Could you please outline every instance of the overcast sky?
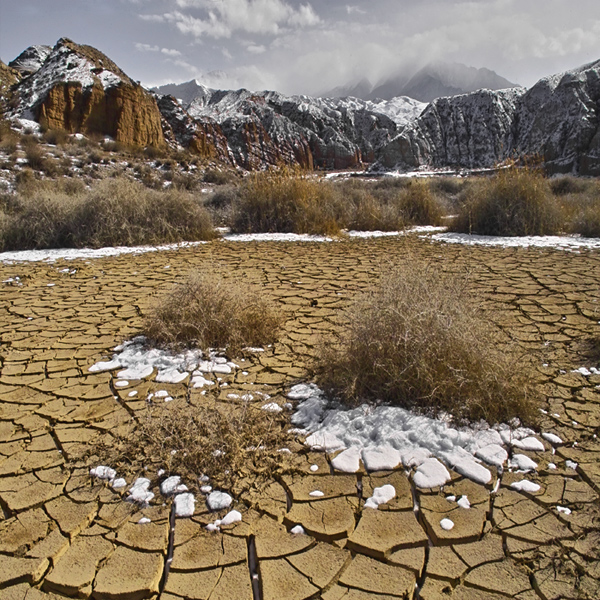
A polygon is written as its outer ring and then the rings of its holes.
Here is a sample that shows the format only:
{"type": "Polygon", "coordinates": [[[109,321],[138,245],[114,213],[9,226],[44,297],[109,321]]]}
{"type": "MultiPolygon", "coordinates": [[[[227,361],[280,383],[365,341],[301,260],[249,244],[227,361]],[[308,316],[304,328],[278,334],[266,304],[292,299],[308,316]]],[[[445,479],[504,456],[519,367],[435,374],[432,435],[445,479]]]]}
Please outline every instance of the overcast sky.
{"type": "Polygon", "coordinates": [[[600,0],[480,0],[461,2],[447,0],[176,0],[0,0],[0,58],[7,63],[32,43],[53,45],[60,36],[97,47],[115,61],[129,76],[149,86],[205,78],[210,71],[223,71],[226,75],[220,87],[247,87],[251,89],[275,89],[285,93],[315,94],[366,76],[373,84],[404,69],[414,70],[431,60],[440,59],[489,68],[517,84],[529,86],[542,76],[600,59],[600,0]]]}

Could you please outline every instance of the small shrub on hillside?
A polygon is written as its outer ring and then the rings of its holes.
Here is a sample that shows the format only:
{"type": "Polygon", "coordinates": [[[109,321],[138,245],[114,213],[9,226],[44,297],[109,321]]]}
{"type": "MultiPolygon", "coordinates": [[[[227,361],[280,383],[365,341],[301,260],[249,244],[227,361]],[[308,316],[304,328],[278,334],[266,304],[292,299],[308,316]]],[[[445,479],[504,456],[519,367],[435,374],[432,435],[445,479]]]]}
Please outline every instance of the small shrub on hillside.
{"type": "Polygon", "coordinates": [[[456,421],[486,419],[489,423],[504,422],[516,417],[526,422],[533,418],[536,394],[528,366],[517,356],[502,352],[494,340],[494,332],[476,308],[473,297],[468,293],[466,279],[443,274],[418,260],[385,274],[377,290],[360,298],[347,314],[348,324],[335,342],[324,344],[317,366],[317,381],[330,394],[352,405],[365,401],[386,402],[426,413],[449,413],[456,421]]]}
{"type": "Polygon", "coordinates": [[[343,203],[344,213],[341,219],[343,226],[350,230],[369,231],[381,230],[386,231],[395,231],[404,228],[405,222],[404,215],[397,204],[381,198],[373,194],[373,184],[350,180],[338,185],[336,189],[343,203]]]}
{"type": "Polygon", "coordinates": [[[58,146],[61,145],[65,145],[69,139],[69,134],[63,130],[47,129],[42,136],[45,143],[58,146]]]}
{"type": "Polygon", "coordinates": [[[30,168],[38,171],[43,170],[47,167],[47,160],[43,151],[37,144],[30,144],[25,147],[25,155],[27,163],[30,168]]]}
{"type": "Polygon", "coordinates": [[[164,346],[210,348],[227,348],[234,353],[247,346],[264,346],[277,340],[281,319],[278,311],[256,291],[242,288],[239,283],[227,281],[215,274],[204,275],[196,274],[177,286],[159,302],[146,319],[144,325],[144,334],[152,343],[164,346]]]}
{"type": "Polygon", "coordinates": [[[208,169],[204,172],[203,179],[204,182],[219,185],[223,185],[230,184],[234,182],[236,178],[234,174],[230,171],[225,171],[214,169],[208,169]]]}
{"type": "Polygon", "coordinates": [[[529,169],[510,168],[500,172],[492,177],[473,182],[461,199],[459,214],[451,228],[457,232],[504,236],[548,235],[556,233],[560,227],[560,213],[558,205],[550,192],[547,180],[541,174],[529,169]]]}
{"type": "Polygon", "coordinates": [[[297,171],[286,169],[276,171],[268,171],[250,175],[240,189],[240,199],[234,207],[231,226],[232,231],[239,233],[264,232],[279,232],[325,234],[335,234],[341,229],[340,216],[344,214],[345,208],[341,199],[331,187],[297,171]]]}
{"type": "Polygon", "coordinates": [[[554,178],[549,181],[550,188],[552,193],[557,196],[562,196],[574,194],[581,194],[586,192],[590,186],[590,181],[571,176],[563,176],[561,177],[554,178]]]}

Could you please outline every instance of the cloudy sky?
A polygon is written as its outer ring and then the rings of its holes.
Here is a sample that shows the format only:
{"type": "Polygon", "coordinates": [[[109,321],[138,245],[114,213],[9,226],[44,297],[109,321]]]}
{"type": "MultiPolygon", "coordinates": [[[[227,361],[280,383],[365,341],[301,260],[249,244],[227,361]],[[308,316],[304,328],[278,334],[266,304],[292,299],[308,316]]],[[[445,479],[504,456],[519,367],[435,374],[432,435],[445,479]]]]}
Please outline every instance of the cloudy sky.
{"type": "Polygon", "coordinates": [[[283,92],[316,94],[365,77],[375,84],[398,72],[416,69],[431,60],[442,59],[490,69],[518,84],[529,86],[542,76],[600,59],[600,0],[477,0],[466,2],[448,0],[159,0],[0,0],[0,58],[8,63],[30,44],[53,44],[62,36],[97,47],[114,60],[127,74],[149,86],[186,81],[195,77],[219,87],[247,87],[251,89],[276,89],[283,92]]]}

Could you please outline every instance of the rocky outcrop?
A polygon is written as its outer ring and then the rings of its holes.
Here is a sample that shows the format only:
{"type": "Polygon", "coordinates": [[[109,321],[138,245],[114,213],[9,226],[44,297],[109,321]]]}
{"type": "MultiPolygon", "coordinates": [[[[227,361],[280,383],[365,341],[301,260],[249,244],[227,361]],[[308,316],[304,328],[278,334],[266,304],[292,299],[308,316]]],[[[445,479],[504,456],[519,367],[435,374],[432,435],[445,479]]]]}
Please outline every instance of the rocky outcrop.
{"type": "Polygon", "coordinates": [[[439,167],[478,168],[491,167],[509,158],[537,157],[549,172],[576,173],[584,175],[600,175],[600,60],[574,70],[542,79],[528,91],[521,88],[496,91],[483,90],[470,94],[438,99],[430,104],[424,113],[381,150],[378,164],[373,168],[390,168],[412,169],[422,167],[439,167]]]}
{"type": "Polygon", "coordinates": [[[202,121],[194,121],[173,96],[167,95],[155,95],[156,101],[163,119],[163,132],[167,141],[174,145],[178,145],[205,158],[214,159],[230,162],[235,162],[228,147],[227,140],[220,127],[217,123],[206,118],[202,121]]]}
{"type": "Polygon", "coordinates": [[[52,47],[45,45],[33,45],[24,50],[19,56],[9,63],[9,66],[16,70],[24,77],[29,75],[39,70],[52,51],[52,47]]]}
{"type": "Polygon", "coordinates": [[[107,135],[124,144],[140,146],[160,146],[165,144],[161,123],[161,115],[151,94],[140,85],[129,78],[114,62],[93,47],[77,44],[63,37],[57,43],[38,70],[22,81],[17,90],[19,101],[11,116],[21,116],[34,119],[47,128],[65,130],[71,133],[80,132],[85,134],[96,133],[107,135]]]}
{"type": "Polygon", "coordinates": [[[13,69],[0,60],[0,115],[9,110],[13,96],[13,88],[21,79],[19,72],[13,69]]]}
{"type": "MultiPolygon", "coordinates": [[[[221,126],[236,164],[244,168],[258,168],[266,164],[299,164],[307,168],[346,169],[374,160],[381,148],[387,144],[398,129],[396,122],[388,116],[372,109],[373,103],[352,99],[341,100],[317,99],[304,96],[285,96],[276,92],[253,93],[246,90],[230,91],[217,91],[204,88],[201,95],[187,106],[187,112],[199,123],[206,123],[206,119],[214,120],[221,126]]],[[[418,103],[409,110],[421,111],[418,103]]],[[[395,107],[398,116],[402,111],[395,107]]]]}

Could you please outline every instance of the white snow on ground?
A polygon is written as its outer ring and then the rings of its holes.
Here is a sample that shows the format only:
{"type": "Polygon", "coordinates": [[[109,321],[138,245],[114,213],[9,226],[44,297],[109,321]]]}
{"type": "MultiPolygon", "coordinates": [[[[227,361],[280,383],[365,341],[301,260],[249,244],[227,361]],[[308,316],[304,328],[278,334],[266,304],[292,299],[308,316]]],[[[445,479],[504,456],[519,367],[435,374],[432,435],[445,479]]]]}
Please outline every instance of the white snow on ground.
{"type": "Polygon", "coordinates": [[[600,249],[600,238],[586,238],[578,236],[525,236],[515,237],[487,236],[471,234],[449,233],[438,233],[428,237],[433,241],[440,241],[448,243],[455,243],[469,245],[476,245],[510,247],[539,247],[575,251],[581,249],[600,249]]]}
{"type": "Polygon", "coordinates": [[[541,434],[544,439],[550,443],[554,445],[558,445],[563,443],[562,439],[557,435],[552,433],[546,432],[545,432],[541,434]]]}
{"type": "Polygon", "coordinates": [[[509,460],[508,464],[509,468],[514,469],[525,472],[534,471],[537,469],[537,463],[527,456],[522,454],[516,454],[509,460]]]}
{"type": "Polygon", "coordinates": [[[571,514],[572,511],[569,508],[557,505],[556,508],[557,512],[562,513],[567,515],[571,514]]]}
{"type": "Polygon", "coordinates": [[[236,510],[231,510],[233,511],[228,512],[225,516],[221,521],[220,526],[225,526],[230,525],[236,522],[241,522],[242,516],[240,512],[236,510]]]}
{"type": "Polygon", "coordinates": [[[224,492],[214,491],[209,494],[206,501],[208,506],[210,510],[216,511],[221,510],[230,506],[233,500],[231,496],[224,492]]]}
{"type": "Polygon", "coordinates": [[[457,502],[458,506],[459,506],[464,509],[469,509],[471,506],[470,502],[467,497],[468,496],[464,495],[459,498],[457,502]]]}
{"type": "Polygon", "coordinates": [[[182,493],[175,496],[174,501],[175,509],[175,513],[177,517],[189,517],[193,516],[195,507],[195,499],[193,493],[182,493]]]}
{"type": "Polygon", "coordinates": [[[300,525],[297,525],[290,529],[290,533],[296,535],[301,535],[305,534],[305,532],[304,528],[300,525]]]}
{"type": "Polygon", "coordinates": [[[594,367],[590,367],[589,369],[585,367],[581,367],[579,368],[574,370],[571,372],[576,372],[581,374],[586,377],[588,377],[592,375],[600,375],[600,369],[594,367]]]}
{"type": "Polygon", "coordinates": [[[445,518],[440,521],[440,525],[444,530],[449,531],[454,527],[454,522],[447,518],[445,518]]]}
{"type": "Polygon", "coordinates": [[[354,231],[354,230],[346,232],[349,237],[365,239],[372,238],[395,236],[400,236],[410,234],[421,234],[441,232],[445,231],[447,227],[423,226],[414,226],[400,231],[354,231]]]}
{"type": "Polygon", "coordinates": [[[253,233],[251,234],[226,234],[221,239],[225,241],[250,242],[256,241],[265,242],[263,241],[280,242],[330,242],[334,239],[326,236],[304,234],[286,233],[253,233]]]}
{"type": "MultiPolygon", "coordinates": [[[[360,458],[369,471],[394,469],[402,465],[408,469],[415,468],[414,481],[419,487],[428,488],[444,485],[450,480],[449,467],[462,475],[482,484],[490,483],[492,475],[485,463],[501,468],[505,466],[509,455],[507,449],[516,442],[535,451],[544,449],[532,429],[499,425],[491,427],[483,422],[469,427],[456,428],[451,426],[448,419],[426,417],[399,407],[363,405],[353,409],[344,409],[328,401],[315,384],[299,384],[291,388],[288,397],[299,402],[291,419],[295,432],[305,435],[307,445],[331,453],[342,450],[332,461],[333,467],[340,471],[357,472],[360,458]]],[[[535,470],[537,464],[526,456],[516,454],[509,466],[522,470],[535,470]]]]}
{"type": "Polygon", "coordinates": [[[171,495],[175,492],[180,484],[181,480],[180,476],[175,475],[169,477],[163,481],[160,485],[160,490],[162,494],[166,496],[171,495]]]}
{"type": "Polygon", "coordinates": [[[117,256],[124,254],[140,254],[159,251],[175,250],[207,243],[208,242],[185,242],[155,246],[109,247],[93,249],[89,248],[72,248],[58,249],[28,250],[4,252],[0,253],[0,262],[6,263],[23,262],[53,262],[61,260],[92,259],[117,256]]]}
{"type": "Polygon", "coordinates": [[[108,466],[101,465],[94,468],[90,469],[90,475],[103,480],[113,480],[116,476],[116,471],[108,466]]]}
{"type": "Polygon", "coordinates": [[[369,497],[366,501],[364,507],[367,508],[378,509],[379,505],[385,504],[391,500],[396,496],[396,490],[391,484],[387,484],[380,487],[376,487],[373,491],[373,496],[369,497]]]}
{"type": "Polygon", "coordinates": [[[149,491],[150,483],[149,479],[141,477],[137,479],[129,490],[129,496],[125,499],[128,501],[138,503],[145,506],[154,498],[154,493],[149,491]]]}
{"type": "Polygon", "coordinates": [[[123,368],[117,374],[118,381],[114,385],[121,387],[128,384],[128,380],[138,380],[148,378],[156,369],[157,373],[155,381],[162,383],[179,383],[191,375],[191,382],[194,387],[200,387],[215,384],[203,378],[203,373],[220,373],[225,374],[233,372],[237,365],[211,351],[207,357],[198,349],[172,354],[167,351],[155,348],[149,348],[145,346],[146,339],[142,336],[138,336],[114,348],[115,353],[110,361],[100,361],[88,368],[89,372],[97,372],[113,370],[123,368]]]}
{"type": "Polygon", "coordinates": [[[533,482],[526,480],[521,480],[523,481],[513,482],[510,487],[519,491],[530,493],[534,493],[540,490],[540,486],[533,482]]]}

